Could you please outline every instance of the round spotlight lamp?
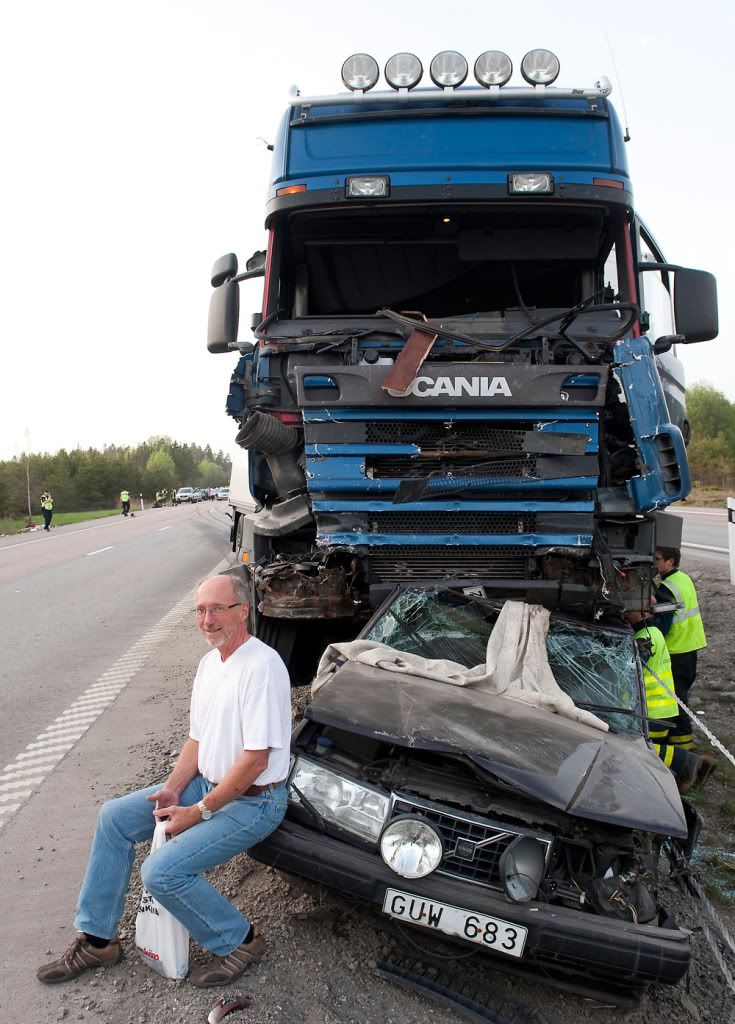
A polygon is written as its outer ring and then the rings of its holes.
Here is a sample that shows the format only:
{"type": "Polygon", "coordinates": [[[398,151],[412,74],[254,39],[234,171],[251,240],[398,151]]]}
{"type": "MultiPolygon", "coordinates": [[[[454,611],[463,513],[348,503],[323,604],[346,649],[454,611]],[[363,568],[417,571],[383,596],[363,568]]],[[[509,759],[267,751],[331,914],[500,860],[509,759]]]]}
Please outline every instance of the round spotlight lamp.
{"type": "Polygon", "coordinates": [[[375,59],[370,55],[363,53],[357,53],[347,58],[343,64],[341,72],[342,81],[347,88],[353,91],[366,91],[374,87],[379,77],[379,68],[375,59]]]}
{"type": "Polygon", "coordinates": [[[514,902],[526,902],[536,897],[545,872],[545,849],[539,841],[530,836],[519,836],[509,844],[501,856],[499,868],[500,878],[507,896],[514,902]]]}
{"type": "Polygon", "coordinates": [[[380,851],[383,859],[387,866],[403,877],[412,879],[424,877],[436,869],[442,860],[443,852],[443,844],[440,835],[432,826],[417,817],[407,817],[394,820],[384,831],[380,843],[380,851]]]}
{"type": "Polygon", "coordinates": [[[501,51],[489,50],[480,55],[477,59],[474,66],[474,75],[479,84],[488,88],[492,86],[504,86],[512,76],[513,66],[509,57],[501,51]]]}
{"type": "Polygon", "coordinates": [[[413,89],[420,81],[423,74],[423,67],[419,59],[411,53],[402,52],[394,55],[387,61],[384,71],[386,80],[393,89],[413,89]]]}
{"type": "Polygon", "coordinates": [[[521,64],[521,72],[525,80],[531,85],[550,85],[556,80],[560,71],[560,64],[558,58],[550,51],[543,49],[535,49],[525,55],[521,64]]]}
{"type": "Polygon", "coordinates": [[[430,66],[430,76],[435,85],[445,88],[456,88],[464,82],[468,73],[468,65],[464,56],[456,51],[448,50],[437,54],[433,59],[430,66]]]}

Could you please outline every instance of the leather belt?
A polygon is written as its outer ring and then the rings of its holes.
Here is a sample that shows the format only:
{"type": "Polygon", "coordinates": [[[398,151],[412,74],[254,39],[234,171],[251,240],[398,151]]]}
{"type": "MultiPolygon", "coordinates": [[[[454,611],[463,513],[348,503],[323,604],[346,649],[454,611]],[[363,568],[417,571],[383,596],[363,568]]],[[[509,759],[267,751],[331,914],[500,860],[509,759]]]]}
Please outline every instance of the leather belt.
{"type": "Polygon", "coordinates": [[[246,796],[253,796],[258,795],[268,790],[274,789],[284,784],[285,779],[274,783],[259,785],[254,784],[241,795],[246,796]]]}

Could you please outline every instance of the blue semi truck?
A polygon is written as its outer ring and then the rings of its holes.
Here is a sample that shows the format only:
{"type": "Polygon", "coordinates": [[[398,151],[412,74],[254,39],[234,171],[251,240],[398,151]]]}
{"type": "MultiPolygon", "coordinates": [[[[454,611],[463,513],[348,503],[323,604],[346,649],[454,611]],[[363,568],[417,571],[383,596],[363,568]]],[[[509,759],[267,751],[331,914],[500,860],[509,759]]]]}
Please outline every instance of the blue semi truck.
{"type": "Polygon", "coordinates": [[[253,855],[297,876],[336,887],[423,928],[413,909],[428,905],[436,930],[565,987],[632,1006],[651,982],[677,982],[689,964],[689,939],[657,901],[656,866],[663,836],[691,852],[700,825],[649,744],[641,665],[624,612],[651,607],[654,543],[678,546],[677,519],[662,511],[690,491],[683,375],[676,348],[717,336],[716,285],[711,274],[668,263],[634,206],[623,135],[605,78],[590,88],[558,88],[559,61],[549,50],[534,50],[521,60],[522,87],[511,85],[512,61],[498,50],[477,57],[472,87],[466,57],[449,50],[431,60],[429,86],[415,54],[396,54],[384,67],[387,88],[376,91],[380,68],[371,56],[357,53],[343,64],[344,94],[306,97],[294,90],[273,145],[273,170],[266,203],[267,251],[255,253],[241,273],[233,253],[214,263],[208,335],[209,351],[239,353],[226,402],[244,457],[231,482],[232,542],[251,581],[250,630],[280,651],[296,684],[309,681],[327,645],[360,637],[423,657],[476,665],[504,600],[514,599],[552,611],[547,656],[560,687],[610,725],[609,734],[581,725],[572,733],[559,716],[468,696],[351,664],[332,646],[336,677],[319,691],[295,735],[288,818],[253,855]],[[240,281],[264,276],[263,306],[252,318],[253,340],[238,340],[240,281]],[[419,848],[437,853],[426,877],[402,871],[393,857],[419,848]],[[520,895],[509,880],[520,861],[530,887],[520,895]]]}

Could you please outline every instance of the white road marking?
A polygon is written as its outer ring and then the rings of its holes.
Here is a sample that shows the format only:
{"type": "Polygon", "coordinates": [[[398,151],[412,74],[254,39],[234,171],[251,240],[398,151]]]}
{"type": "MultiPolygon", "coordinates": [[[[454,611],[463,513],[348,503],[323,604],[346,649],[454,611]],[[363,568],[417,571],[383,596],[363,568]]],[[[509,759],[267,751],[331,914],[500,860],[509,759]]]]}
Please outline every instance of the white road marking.
{"type": "MultiPolygon", "coordinates": [[[[94,722],[115,699],[149,658],[152,652],[189,612],[196,592],[194,587],[119,659],[41,733],[9,764],[5,766],[0,777],[0,828],[24,804],[16,803],[5,805],[5,801],[22,799],[33,792],[76,744],[94,722]]],[[[212,571],[212,576],[230,566],[230,559],[223,559],[212,571]]]]}
{"type": "MultiPolygon", "coordinates": [[[[116,514],[117,518],[112,516],[107,517],[110,521],[92,527],[88,527],[78,530],[68,531],[62,534],[50,534],[50,537],[57,540],[65,536],[69,536],[102,528],[107,528],[122,522],[124,517],[120,514],[116,514]]],[[[6,551],[30,544],[41,543],[48,543],[49,537],[17,543],[0,547],[0,554],[6,551]]],[[[138,513],[137,521],[140,522],[148,516],[143,517],[138,513]]],[[[169,514],[174,511],[169,509],[169,514]]]]}
{"type": "Polygon", "coordinates": [[[105,551],[113,549],[114,546],[110,545],[94,551],[87,553],[87,557],[101,553],[105,551]]]}
{"type": "Polygon", "coordinates": [[[170,528],[171,527],[167,526],[165,527],[159,528],[158,532],[161,532],[170,528]]]}
{"type": "Polygon", "coordinates": [[[686,547],[717,552],[727,554],[729,553],[729,548],[706,545],[684,542],[682,540],[682,547],[686,547]]]}

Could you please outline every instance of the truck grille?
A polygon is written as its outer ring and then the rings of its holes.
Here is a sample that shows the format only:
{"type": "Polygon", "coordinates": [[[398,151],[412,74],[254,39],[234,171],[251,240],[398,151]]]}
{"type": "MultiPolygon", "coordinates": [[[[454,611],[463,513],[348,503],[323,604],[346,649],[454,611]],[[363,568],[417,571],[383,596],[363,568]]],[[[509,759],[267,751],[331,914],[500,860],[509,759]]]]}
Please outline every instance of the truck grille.
{"type": "Polygon", "coordinates": [[[368,474],[377,479],[403,479],[427,476],[432,473],[472,478],[532,478],[536,477],[537,461],[533,455],[522,459],[493,459],[479,463],[479,455],[445,457],[423,456],[397,456],[366,456],[366,467],[368,474]]]}
{"type": "Polygon", "coordinates": [[[396,511],[374,513],[369,516],[369,531],[375,533],[423,533],[486,534],[519,534],[536,532],[537,517],[531,513],[468,511],[463,512],[445,511],[426,511],[418,512],[396,511]]]}
{"type": "Polygon", "coordinates": [[[501,888],[499,865],[503,853],[518,836],[529,834],[546,846],[547,856],[551,843],[550,838],[515,830],[506,826],[496,825],[476,819],[453,814],[420,802],[395,795],[391,811],[391,819],[406,814],[418,815],[436,828],[444,842],[445,855],[437,872],[491,888],[501,888]]]}
{"type": "Polygon", "coordinates": [[[514,429],[500,429],[475,421],[435,422],[418,422],[414,421],[394,422],[370,421],[366,424],[366,443],[413,443],[428,448],[465,449],[522,451],[525,433],[534,429],[534,424],[514,424],[514,429]]]}
{"type": "Polygon", "coordinates": [[[446,547],[415,545],[390,545],[379,551],[371,552],[368,560],[369,566],[368,572],[371,583],[398,583],[413,579],[438,579],[442,580],[468,578],[522,578],[527,574],[528,556],[524,548],[507,546],[489,547],[452,546],[446,547]]]}

